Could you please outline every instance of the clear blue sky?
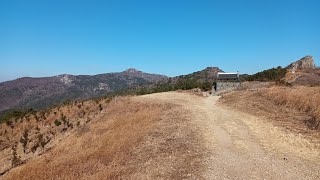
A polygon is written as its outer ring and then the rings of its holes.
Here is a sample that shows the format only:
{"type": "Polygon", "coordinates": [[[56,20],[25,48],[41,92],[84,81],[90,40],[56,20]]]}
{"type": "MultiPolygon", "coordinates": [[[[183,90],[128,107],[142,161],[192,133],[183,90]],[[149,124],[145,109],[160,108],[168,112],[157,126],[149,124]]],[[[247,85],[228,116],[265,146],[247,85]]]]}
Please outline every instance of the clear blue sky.
{"type": "Polygon", "coordinates": [[[320,1],[316,0],[233,0],[142,0],[49,0],[1,0],[0,5],[0,81],[9,80],[24,76],[49,76],[66,73],[71,74],[92,74],[121,71],[133,67],[147,72],[164,74],[170,76],[190,73],[204,68],[208,66],[217,66],[226,71],[239,71],[243,73],[252,73],[280,65],[284,66],[306,55],[313,55],[317,65],[320,65],[320,1]]]}

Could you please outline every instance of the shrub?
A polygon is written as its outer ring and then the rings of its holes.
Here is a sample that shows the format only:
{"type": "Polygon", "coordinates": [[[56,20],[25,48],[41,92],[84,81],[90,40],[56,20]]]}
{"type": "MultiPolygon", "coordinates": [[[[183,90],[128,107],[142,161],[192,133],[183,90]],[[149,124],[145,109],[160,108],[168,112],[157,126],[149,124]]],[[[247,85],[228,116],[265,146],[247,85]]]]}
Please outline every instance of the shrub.
{"type": "Polygon", "coordinates": [[[43,134],[39,134],[38,137],[38,141],[42,148],[44,148],[44,147],[46,144],[45,140],[44,142],[43,134]]]}
{"type": "Polygon", "coordinates": [[[22,164],[24,162],[22,161],[21,161],[20,157],[18,157],[16,149],[16,145],[15,145],[13,146],[12,147],[12,156],[13,154],[12,160],[12,164],[11,162],[12,167],[16,167],[22,164]]]}
{"type": "Polygon", "coordinates": [[[210,91],[212,88],[212,84],[207,81],[202,83],[201,84],[200,88],[204,91],[210,91]]]}
{"type": "Polygon", "coordinates": [[[63,112],[61,115],[61,119],[64,125],[65,123],[66,125],[66,116],[64,116],[63,112]]]}
{"type": "Polygon", "coordinates": [[[13,123],[11,120],[6,120],[8,121],[5,121],[7,125],[8,126],[12,128],[13,129],[14,128],[13,123]]]}
{"type": "Polygon", "coordinates": [[[21,142],[25,153],[27,145],[29,139],[28,138],[28,131],[26,128],[23,135],[20,139],[20,143],[21,142]]]}
{"type": "Polygon", "coordinates": [[[60,126],[62,124],[61,121],[60,122],[57,118],[54,122],[54,123],[56,126],[60,126]]]}
{"type": "Polygon", "coordinates": [[[9,111],[0,116],[0,123],[6,122],[12,119],[18,119],[23,117],[28,114],[35,113],[35,111],[31,108],[27,109],[19,110],[15,110],[9,111]]]}

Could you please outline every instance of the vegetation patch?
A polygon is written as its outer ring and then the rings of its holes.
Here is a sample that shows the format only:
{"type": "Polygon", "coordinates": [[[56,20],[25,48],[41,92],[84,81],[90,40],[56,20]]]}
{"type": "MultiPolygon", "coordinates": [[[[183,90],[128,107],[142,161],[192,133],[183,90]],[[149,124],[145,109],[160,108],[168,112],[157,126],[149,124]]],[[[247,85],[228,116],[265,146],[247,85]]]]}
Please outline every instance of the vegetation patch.
{"type": "Polygon", "coordinates": [[[28,137],[28,131],[29,130],[25,129],[23,135],[20,139],[20,144],[21,142],[24,150],[24,154],[26,152],[26,148],[29,140],[28,137]]]}
{"type": "Polygon", "coordinates": [[[6,112],[5,112],[1,115],[0,116],[0,123],[8,122],[9,121],[13,119],[18,119],[23,117],[27,115],[28,114],[35,113],[35,111],[31,108],[27,109],[19,110],[13,110],[6,112]]]}
{"type": "Polygon", "coordinates": [[[285,76],[287,72],[287,69],[283,68],[280,66],[276,67],[278,68],[274,68],[262,71],[252,75],[246,75],[248,74],[242,75],[241,76],[241,81],[260,81],[264,82],[269,81],[281,81],[285,76]]]}
{"type": "Polygon", "coordinates": [[[57,118],[54,122],[54,123],[56,126],[60,126],[62,124],[61,121],[60,122],[57,118]]]}

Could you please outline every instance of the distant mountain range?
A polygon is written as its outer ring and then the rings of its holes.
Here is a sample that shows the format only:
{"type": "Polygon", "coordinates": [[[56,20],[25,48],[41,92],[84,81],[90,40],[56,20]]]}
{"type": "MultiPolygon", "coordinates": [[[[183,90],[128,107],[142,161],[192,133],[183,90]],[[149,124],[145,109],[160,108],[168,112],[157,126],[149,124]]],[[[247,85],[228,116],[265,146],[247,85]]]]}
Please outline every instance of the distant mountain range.
{"type": "Polygon", "coordinates": [[[66,74],[50,77],[37,78],[25,77],[10,81],[0,83],[0,114],[6,110],[17,109],[19,110],[28,108],[39,109],[50,107],[50,106],[59,104],[68,100],[87,99],[98,97],[129,89],[133,89],[155,87],[159,84],[170,84],[172,85],[182,81],[189,80],[200,82],[208,81],[212,84],[218,72],[223,72],[222,70],[216,67],[207,67],[206,69],[189,74],[170,78],[164,75],[144,73],[144,72],[131,68],[119,73],[110,73],[94,75],[78,75],[78,76],[66,74]]]}
{"type": "Polygon", "coordinates": [[[48,107],[62,102],[67,100],[84,99],[97,97],[121,90],[140,86],[145,84],[156,83],[160,81],[164,81],[169,78],[163,75],[145,73],[134,69],[129,69],[119,73],[109,73],[90,76],[91,75],[81,75],[77,76],[65,74],[52,77],[36,78],[25,77],[10,81],[0,83],[0,112],[6,110],[14,108],[32,108],[36,109],[48,107]]]}

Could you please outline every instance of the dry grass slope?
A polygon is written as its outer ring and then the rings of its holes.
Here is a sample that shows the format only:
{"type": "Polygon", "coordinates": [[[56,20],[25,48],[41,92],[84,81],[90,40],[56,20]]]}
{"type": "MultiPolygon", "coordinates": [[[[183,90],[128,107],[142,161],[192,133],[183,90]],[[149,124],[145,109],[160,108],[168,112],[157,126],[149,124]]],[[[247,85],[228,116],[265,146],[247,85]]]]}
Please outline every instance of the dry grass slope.
{"type": "Polygon", "coordinates": [[[201,163],[202,154],[197,152],[193,145],[202,141],[193,131],[188,129],[190,121],[186,115],[187,113],[176,105],[164,103],[145,103],[128,98],[116,98],[98,115],[92,121],[73,131],[46,153],[36,158],[34,158],[24,165],[15,168],[3,176],[4,179],[153,179],[157,178],[164,179],[176,179],[185,178],[192,174],[197,177],[201,177],[202,170],[201,163]]]}
{"type": "Polygon", "coordinates": [[[42,154],[49,150],[66,137],[70,135],[71,132],[80,129],[101,113],[108,105],[111,99],[95,99],[97,100],[83,101],[77,101],[73,102],[53,108],[31,113],[21,118],[9,121],[12,123],[0,123],[0,174],[4,174],[17,166],[25,163],[29,160],[42,154]]]}
{"type": "Polygon", "coordinates": [[[320,133],[319,129],[320,115],[320,87],[291,87],[293,88],[274,86],[269,88],[264,88],[256,90],[240,91],[235,92],[224,95],[220,102],[227,105],[251,114],[253,114],[259,117],[264,117],[277,126],[283,127],[292,132],[304,135],[313,141],[319,142],[320,133]]]}
{"type": "MultiPolygon", "coordinates": [[[[44,119],[38,117],[42,113],[32,116],[30,120],[19,120],[13,124],[14,128],[3,126],[8,130],[5,137],[16,134],[11,142],[16,151],[12,150],[11,146],[5,147],[0,151],[1,165],[9,165],[15,159],[25,160],[24,164],[19,164],[3,175],[0,179],[224,179],[280,179],[320,179],[319,167],[319,143],[311,143],[299,135],[288,133],[259,117],[248,115],[217,104],[219,97],[213,96],[205,98],[187,93],[170,92],[150,95],[131,97],[117,97],[110,102],[104,99],[74,103],[48,111],[44,119]],[[37,132],[51,138],[49,143],[32,151],[32,147],[38,140],[37,132]],[[54,125],[55,119],[60,117],[66,121],[59,126],[54,125]],[[23,152],[23,145],[26,141],[26,153],[23,152]],[[62,118],[61,113],[68,117],[62,118]],[[29,133],[25,133],[26,127],[29,133]]],[[[307,128],[301,120],[309,116],[304,113],[282,105],[278,105],[273,101],[261,95],[261,91],[253,92],[251,90],[238,92],[241,96],[232,93],[224,96],[223,100],[235,106],[242,106],[249,105],[249,109],[264,116],[276,117],[280,119],[272,119],[275,124],[299,131],[316,132],[307,128]]]]}
{"type": "Polygon", "coordinates": [[[299,87],[289,88],[273,87],[265,90],[261,92],[261,95],[267,97],[267,98],[272,100],[279,105],[284,105],[290,108],[295,109],[308,113],[312,116],[312,119],[307,122],[307,125],[312,129],[319,129],[320,119],[320,87],[307,87],[301,86],[299,87]]]}

